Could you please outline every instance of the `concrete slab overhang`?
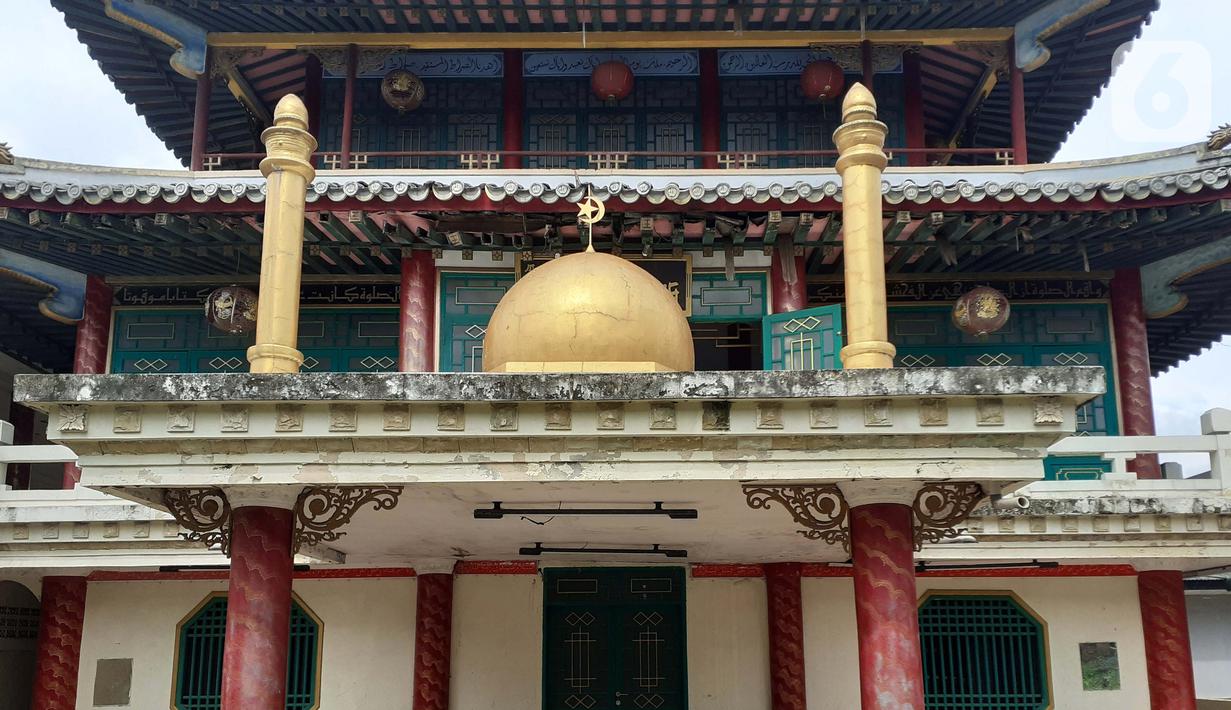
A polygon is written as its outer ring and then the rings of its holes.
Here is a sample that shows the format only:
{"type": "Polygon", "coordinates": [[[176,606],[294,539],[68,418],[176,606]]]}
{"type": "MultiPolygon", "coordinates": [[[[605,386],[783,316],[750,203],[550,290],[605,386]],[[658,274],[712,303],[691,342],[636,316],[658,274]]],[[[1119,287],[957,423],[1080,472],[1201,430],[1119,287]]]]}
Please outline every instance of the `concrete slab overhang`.
{"type": "Polygon", "coordinates": [[[538,375],[419,374],[196,375],[129,375],[19,376],[15,400],[49,413],[49,438],[68,445],[79,455],[86,485],[138,499],[158,501],[160,489],[171,487],[259,485],[390,485],[424,483],[639,481],[837,481],[886,479],[981,482],[987,491],[1039,479],[1046,447],[1075,429],[1075,408],[1105,389],[1102,368],[997,368],[993,367],[791,372],[728,372],[538,375]]]}

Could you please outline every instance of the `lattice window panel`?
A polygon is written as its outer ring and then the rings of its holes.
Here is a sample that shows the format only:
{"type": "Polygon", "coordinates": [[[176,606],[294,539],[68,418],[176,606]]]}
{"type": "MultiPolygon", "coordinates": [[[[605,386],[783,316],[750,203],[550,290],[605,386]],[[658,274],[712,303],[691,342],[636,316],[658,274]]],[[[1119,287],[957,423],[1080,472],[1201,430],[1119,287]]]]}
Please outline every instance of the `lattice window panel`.
{"type": "Polygon", "coordinates": [[[943,596],[931,597],[919,610],[920,637],[924,672],[925,704],[928,710],[1041,710],[1049,706],[1046,639],[1041,624],[1008,596],[943,596]]]}
{"type": "MultiPolygon", "coordinates": [[[[221,595],[212,599],[180,627],[178,661],[173,699],[175,710],[219,710],[221,705],[221,680],[226,623],[227,598],[221,595]]],[[[287,710],[308,710],[316,705],[320,630],[317,623],[296,601],[292,606],[290,640],[287,676],[287,710]]]]}
{"type": "Polygon", "coordinates": [[[482,372],[483,340],[488,322],[497,303],[513,282],[512,276],[468,273],[441,273],[439,369],[444,372],[482,372]]]}
{"type": "Polygon", "coordinates": [[[766,295],[766,279],[764,273],[737,273],[735,279],[728,281],[723,274],[694,272],[691,288],[692,314],[690,322],[746,322],[759,323],[768,310],[766,295]]]}

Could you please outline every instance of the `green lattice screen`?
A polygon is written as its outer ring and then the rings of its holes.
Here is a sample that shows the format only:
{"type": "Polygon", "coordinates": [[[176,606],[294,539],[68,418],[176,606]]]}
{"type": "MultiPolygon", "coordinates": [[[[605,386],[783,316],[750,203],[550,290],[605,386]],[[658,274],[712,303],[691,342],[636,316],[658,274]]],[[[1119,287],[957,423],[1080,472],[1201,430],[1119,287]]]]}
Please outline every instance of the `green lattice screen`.
{"type": "Polygon", "coordinates": [[[929,598],[919,610],[919,618],[925,689],[925,705],[928,710],[1044,710],[1049,704],[1045,642],[1042,625],[1009,596],[944,596],[929,598]]]}
{"type": "MultiPolygon", "coordinates": [[[[211,600],[180,628],[178,665],[176,673],[175,710],[219,710],[221,703],[222,668],[227,606],[227,598],[219,596],[211,600]]],[[[287,710],[309,710],[316,706],[316,681],[319,638],[319,626],[297,603],[293,603],[291,615],[290,645],[288,663],[287,710]]]]}

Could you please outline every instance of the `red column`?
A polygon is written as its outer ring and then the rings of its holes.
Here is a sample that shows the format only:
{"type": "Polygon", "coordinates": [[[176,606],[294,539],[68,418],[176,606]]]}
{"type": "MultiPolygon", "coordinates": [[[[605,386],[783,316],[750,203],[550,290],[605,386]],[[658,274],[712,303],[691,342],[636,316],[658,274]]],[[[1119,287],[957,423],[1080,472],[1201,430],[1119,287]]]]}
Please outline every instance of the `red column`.
{"type": "MultiPolygon", "coordinates": [[[[503,110],[503,151],[524,151],[523,136],[524,104],[523,71],[523,55],[521,49],[506,49],[504,55],[503,94],[502,98],[503,110]]],[[[522,155],[504,156],[503,165],[507,168],[516,169],[522,167],[522,155]]]]}
{"type": "Polygon", "coordinates": [[[210,108],[210,102],[213,85],[210,70],[210,64],[207,54],[206,68],[196,80],[196,86],[194,108],[194,121],[192,130],[190,156],[190,170],[195,171],[201,171],[204,167],[204,157],[207,147],[208,124],[210,108]]]}
{"type": "Polygon", "coordinates": [[[1138,586],[1144,636],[1150,697],[1152,710],[1196,710],[1196,694],[1182,574],[1177,571],[1152,571],[1139,573],[1138,586]]]}
{"type": "Polygon", "coordinates": [[[864,40],[861,44],[862,82],[869,91],[875,92],[874,83],[875,72],[872,41],[864,40]]]}
{"type": "Polygon", "coordinates": [[[801,567],[799,563],[775,563],[764,565],[766,580],[772,710],[807,710],[804,658],[801,583],[801,567]]]}
{"type": "Polygon", "coordinates": [[[318,140],[318,144],[323,142],[320,130],[322,113],[323,81],[323,70],[321,62],[316,56],[309,54],[305,60],[305,75],[304,102],[309,114],[309,132],[318,140]]]}
{"type": "MultiPolygon", "coordinates": [[[[1123,421],[1122,434],[1132,436],[1151,436],[1156,434],[1151,389],[1151,375],[1146,320],[1139,269],[1132,268],[1117,270],[1111,282],[1111,312],[1116,355],[1116,371],[1123,421]]],[[[1131,467],[1142,480],[1162,478],[1157,454],[1137,456],[1131,467]]]]}
{"type": "Polygon", "coordinates": [[[426,251],[415,251],[411,257],[403,258],[401,264],[399,370],[406,372],[435,372],[434,329],[437,287],[436,270],[431,253],[426,251]]]}
{"type": "Polygon", "coordinates": [[[896,503],[873,503],[852,508],[850,526],[856,607],[862,710],[924,710],[924,698],[915,583],[912,513],[910,506],[896,503]]]}
{"type": "Polygon", "coordinates": [[[43,579],[40,603],[40,624],[37,644],[35,676],[31,707],[40,710],[74,710],[76,706],[79,663],[87,584],[84,577],[49,576],[43,579]]]}
{"type": "Polygon", "coordinates": [[[449,710],[452,602],[453,596],[453,575],[446,573],[420,574],[417,579],[416,621],[413,710],[449,710]]]}
{"type": "Polygon", "coordinates": [[[348,46],[342,124],[340,142],[340,168],[345,169],[350,168],[352,150],[354,106],[357,77],[358,47],[352,44],[348,46]]]}
{"type": "MultiPolygon", "coordinates": [[[[714,49],[701,49],[699,55],[700,67],[699,86],[700,134],[702,151],[714,153],[721,151],[721,94],[718,61],[718,51],[714,49]]],[[[715,169],[719,167],[717,155],[709,155],[702,158],[702,167],[706,169],[715,169]]]]}
{"type": "MultiPolygon", "coordinates": [[[[87,279],[83,314],[83,318],[77,323],[73,365],[73,374],[101,374],[107,372],[107,357],[111,326],[113,299],[113,289],[99,276],[89,275],[87,279]]],[[[62,481],[62,489],[73,489],[80,479],[81,472],[75,463],[65,463],[62,481]]]]}
{"type": "Polygon", "coordinates": [[[773,313],[786,313],[807,308],[806,273],[806,261],[802,255],[796,256],[793,247],[775,249],[770,273],[773,313]],[[793,261],[794,268],[793,281],[786,265],[787,259],[793,261]]]}
{"type": "Polygon", "coordinates": [[[1026,118],[1024,80],[1024,75],[1018,66],[1015,59],[1016,54],[1015,43],[1010,39],[1007,56],[1009,65],[1011,127],[1012,145],[1014,152],[1014,163],[1020,165],[1028,164],[1029,159],[1026,126],[1026,118]]]}
{"type": "Polygon", "coordinates": [[[285,710],[291,603],[292,563],[291,545],[293,516],[291,510],[261,506],[246,506],[233,509],[232,515],[231,560],[222,680],[222,710],[285,710]]]}
{"type": "MultiPolygon", "coordinates": [[[[903,54],[903,78],[905,91],[904,100],[906,148],[921,149],[926,148],[926,138],[923,103],[922,77],[920,57],[918,51],[908,51],[903,54]]],[[[927,166],[927,155],[923,153],[908,153],[906,157],[908,166],[927,166]]]]}

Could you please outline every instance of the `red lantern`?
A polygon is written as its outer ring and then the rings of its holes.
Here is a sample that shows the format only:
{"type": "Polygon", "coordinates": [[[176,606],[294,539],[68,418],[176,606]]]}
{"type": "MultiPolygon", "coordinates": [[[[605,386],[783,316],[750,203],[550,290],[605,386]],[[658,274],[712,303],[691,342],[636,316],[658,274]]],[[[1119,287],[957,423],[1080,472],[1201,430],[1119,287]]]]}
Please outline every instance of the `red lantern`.
{"type": "Polygon", "coordinates": [[[617,60],[611,60],[599,64],[593,69],[591,77],[591,87],[596,96],[605,101],[619,101],[629,96],[633,88],[634,77],[632,71],[627,64],[617,60]]]}
{"type": "Polygon", "coordinates": [[[974,336],[981,336],[997,331],[1007,323],[1010,315],[1010,303],[1006,296],[998,290],[984,286],[979,286],[960,296],[955,303],[952,314],[952,320],[955,326],[964,333],[974,336]]]}
{"type": "Polygon", "coordinates": [[[812,100],[824,101],[837,98],[841,93],[845,84],[845,79],[843,71],[835,62],[828,60],[816,60],[811,62],[805,67],[800,76],[801,87],[805,96],[812,100]]]}

